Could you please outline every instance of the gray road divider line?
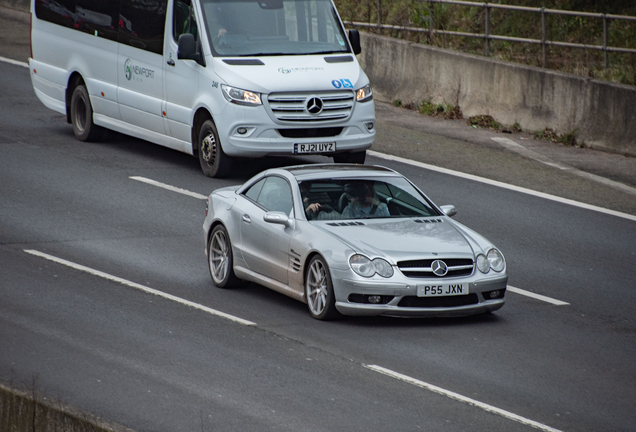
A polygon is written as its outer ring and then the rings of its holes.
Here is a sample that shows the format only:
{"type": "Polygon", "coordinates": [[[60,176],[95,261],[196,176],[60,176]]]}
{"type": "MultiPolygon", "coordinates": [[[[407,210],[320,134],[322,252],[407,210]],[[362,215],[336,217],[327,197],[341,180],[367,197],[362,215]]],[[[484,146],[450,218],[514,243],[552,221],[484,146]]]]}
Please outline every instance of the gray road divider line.
{"type": "Polygon", "coordinates": [[[28,63],[15,60],[7,58],[0,56],[0,61],[2,62],[9,63],[14,65],[21,66],[27,68],[29,68],[29,64],[28,63]]]}
{"type": "Polygon", "coordinates": [[[447,397],[479,408],[488,412],[531,427],[548,432],[559,432],[561,431],[546,425],[523,417],[510,412],[459,394],[442,388],[393,371],[377,365],[363,365],[366,368],[416,386],[447,397]]]}
{"type": "Polygon", "coordinates": [[[627,220],[636,221],[636,215],[633,215],[596,206],[557,196],[493,180],[440,167],[400,157],[369,150],[367,150],[367,154],[371,156],[402,163],[449,175],[483,183],[545,199],[613,216],[619,217],[627,220]]]}
{"type": "Polygon", "coordinates": [[[212,315],[227,319],[240,324],[249,326],[256,325],[256,323],[231,315],[179,297],[133,282],[78,264],[35,250],[26,250],[25,248],[24,252],[36,256],[40,257],[77,270],[134,288],[149,294],[151,294],[185,305],[212,315]]]}
{"type": "Polygon", "coordinates": [[[146,178],[138,176],[132,176],[128,178],[138,181],[155,186],[168,190],[199,199],[206,200],[208,196],[193,192],[187,190],[146,178]]]}
{"type": "Polygon", "coordinates": [[[492,140],[513,151],[529,158],[570,173],[605,185],[629,194],[636,195],[636,188],[631,187],[622,183],[580,170],[571,166],[556,162],[543,155],[526,148],[512,140],[504,137],[491,137],[492,140]]]}
{"type": "Polygon", "coordinates": [[[538,294],[518,288],[508,285],[507,287],[507,291],[533,298],[542,301],[553,304],[553,305],[562,306],[569,305],[569,303],[538,294]]]}

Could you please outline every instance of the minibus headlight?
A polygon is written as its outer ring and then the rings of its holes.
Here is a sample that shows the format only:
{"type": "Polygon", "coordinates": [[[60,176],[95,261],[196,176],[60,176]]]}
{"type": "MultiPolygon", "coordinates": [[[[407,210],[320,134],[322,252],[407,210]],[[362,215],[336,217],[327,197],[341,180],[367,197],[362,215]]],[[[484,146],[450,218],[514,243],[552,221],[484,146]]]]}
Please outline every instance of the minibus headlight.
{"type": "Polygon", "coordinates": [[[262,105],[260,94],[246,90],[241,89],[228,86],[222,84],[221,86],[223,95],[229,102],[242,105],[254,106],[255,105],[262,105]]]}
{"type": "Polygon", "coordinates": [[[373,93],[370,85],[366,85],[366,86],[356,91],[356,98],[357,102],[365,102],[372,99],[373,93]]]}

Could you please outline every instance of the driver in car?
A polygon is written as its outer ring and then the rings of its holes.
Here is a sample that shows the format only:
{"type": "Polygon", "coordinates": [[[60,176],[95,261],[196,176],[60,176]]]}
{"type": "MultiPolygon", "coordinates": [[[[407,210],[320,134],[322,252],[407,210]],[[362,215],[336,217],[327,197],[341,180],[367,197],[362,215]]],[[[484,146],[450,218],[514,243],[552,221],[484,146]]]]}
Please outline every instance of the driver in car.
{"type": "Polygon", "coordinates": [[[390,216],[389,210],[387,204],[380,202],[374,195],[373,186],[361,181],[358,182],[346,184],[344,190],[350,199],[349,204],[343,209],[342,216],[343,219],[349,219],[375,217],[386,217],[390,216]]]}

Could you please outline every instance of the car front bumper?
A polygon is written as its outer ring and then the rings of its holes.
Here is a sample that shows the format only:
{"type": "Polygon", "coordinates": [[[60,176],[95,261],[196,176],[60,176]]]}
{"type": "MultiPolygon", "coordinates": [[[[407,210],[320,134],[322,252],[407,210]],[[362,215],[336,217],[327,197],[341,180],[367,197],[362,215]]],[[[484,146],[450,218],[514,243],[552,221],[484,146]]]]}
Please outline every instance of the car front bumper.
{"type": "Polygon", "coordinates": [[[508,278],[506,274],[486,275],[481,275],[443,280],[444,283],[466,283],[470,286],[468,295],[425,297],[417,297],[417,285],[432,283],[441,283],[440,278],[435,280],[406,278],[401,275],[389,282],[377,279],[365,280],[356,277],[352,278],[350,271],[343,271],[338,278],[338,271],[332,272],[333,281],[337,310],[344,315],[357,316],[375,316],[379,315],[407,317],[441,317],[462,316],[492,312],[501,308],[505,302],[504,297],[508,278]],[[378,296],[382,298],[381,303],[373,304],[366,301],[370,296],[378,296]],[[500,292],[495,298],[490,298],[490,292],[500,292]]]}

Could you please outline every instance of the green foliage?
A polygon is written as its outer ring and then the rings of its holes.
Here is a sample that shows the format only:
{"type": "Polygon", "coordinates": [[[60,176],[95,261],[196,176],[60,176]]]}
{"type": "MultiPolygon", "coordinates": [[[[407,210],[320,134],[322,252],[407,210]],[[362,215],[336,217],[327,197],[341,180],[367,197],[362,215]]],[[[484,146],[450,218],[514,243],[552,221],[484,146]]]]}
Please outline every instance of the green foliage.
{"type": "Polygon", "coordinates": [[[547,128],[541,131],[535,132],[535,139],[548,141],[574,147],[583,147],[583,143],[578,143],[576,140],[576,136],[577,130],[575,129],[565,134],[557,134],[553,129],[547,128]]]}
{"type": "Polygon", "coordinates": [[[428,116],[445,118],[446,119],[462,119],[462,114],[461,109],[455,105],[439,103],[437,104],[432,103],[430,99],[422,101],[422,102],[417,109],[420,113],[428,116]]]}
{"type": "Polygon", "coordinates": [[[501,126],[492,116],[488,115],[477,115],[475,116],[471,116],[468,120],[468,124],[474,127],[486,128],[496,130],[500,130],[501,126]]]}
{"type": "MultiPolygon", "coordinates": [[[[435,30],[443,30],[473,33],[485,33],[485,8],[437,3],[431,4],[421,0],[380,0],[381,23],[404,27],[429,28],[432,19],[435,30]]],[[[606,69],[604,52],[598,50],[548,46],[546,54],[547,67],[592,78],[601,79],[636,86],[636,54],[609,53],[610,67],[606,69]]],[[[598,18],[548,14],[546,18],[547,40],[592,45],[603,45],[603,20],[598,18]]],[[[636,0],[498,0],[502,4],[595,13],[636,16],[636,0]]],[[[541,40],[541,13],[495,9],[490,9],[490,34],[503,36],[541,40]]],[[[434,34],[431,38],[427,32],[418,32],[390,29],[383,29],[382,34],[450,49],[481,55],[485,54],[485,43],[483,39],[434,34]]],[[[543,63],[542,45],[503,41],[489,41],[490,55],[494,58],[542,67],[543,63]]],[[[378,24],[378,0],[334,0],[345,23],[355,21],[378,24]]],[[[618,20],[608,20],[608,46],[636,49],[636,21],[618,20]]],[[[374,27],[366,30],[377,31],[374,27]]]]}

